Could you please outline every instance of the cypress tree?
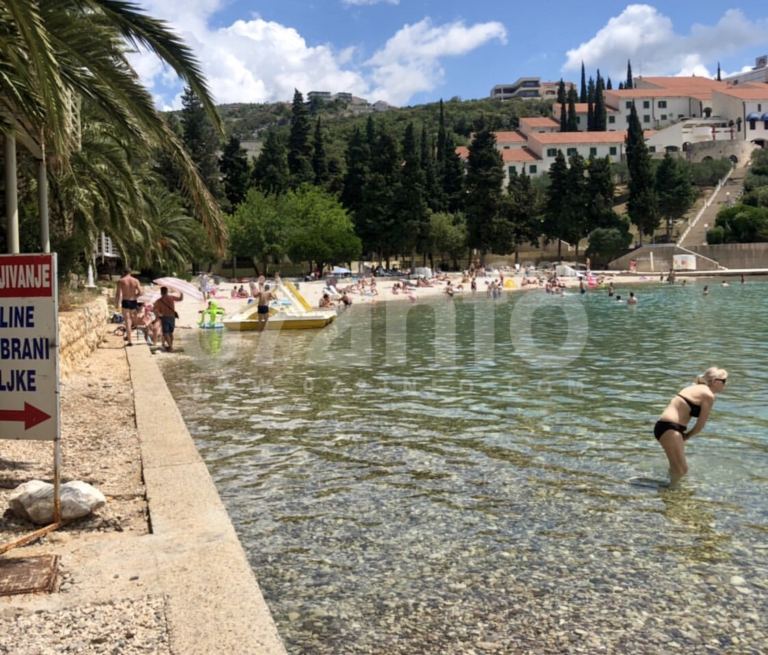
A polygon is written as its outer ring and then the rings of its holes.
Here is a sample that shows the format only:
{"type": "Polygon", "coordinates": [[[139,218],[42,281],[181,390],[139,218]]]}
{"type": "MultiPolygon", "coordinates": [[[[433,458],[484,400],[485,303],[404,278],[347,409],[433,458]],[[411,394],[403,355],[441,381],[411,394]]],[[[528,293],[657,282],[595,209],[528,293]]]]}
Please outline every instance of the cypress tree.
{"type": "Polygon", "coordinates": [[[611,78],[609,77],[607,78],[606,87],[604,87],[608,90],[612,90],[612,85],[611,78]]]}
{"type": "Polygon", "coordinates": [[[634,87],[632,72],[631,63],[628,59],[627,70],[627,76],[626,81],[624,87],[626,89],[633,89],[634,87]]]}
{"type": "Polygon", "coordinates": [[[567,97],[564,82],[561,77],[558,88],[557,101],[560,106],[560,132],[567,132],[567,106],[566,108],[567,97]]]}
{"type": "Polygon", "coordinates": [[[721,73],[720,62],[718,62],[717,69],[717,73],[716,80],[718,81],[722,81],[721,78],[721,73]]]}
{"type": "Polygon", "coordinates": [[[411,266],[415,268],[417,251],[423,251],[428,233],[428,209],[424,198],[425,182],[425,176],[421,164],[421,155],[417,145],[413,123],[409,123],[404,133],[402,145],[402,163],[400,191],[396,200],[398,223],[398,241],[406,251],[411,250],[411,266]]]}
{"type": "Polygon", "coordinates": [[[577,99],[575,88],[571,87],[568,93],[568,106],[567,127],[566,131],[570,132],[574,132],[578,131],[577,115],[575,106],[577,99]]]}
{"type": "Polygon", "coordinates": [[[595,93],[595,102],[593,119],[594,131],[606,131],[607,127],[607,113],[604,94],[603,80],[598,72],[595,93]]]}
{"type": "Polygon", "coordinates": [[[588,234],[586,230],[588,215],[589,200],[587,193],[587,179],[585,174],[586,170],[584,158],[578,154],[574,154],[568,160],[568,167],[566,177],[566,190],[564,238],[576,248],[575,254],[578,261],[580,239],[588,234]]]}
{"type": "Polygon", "coordinates": [[[328,160],[325,150],[322,126],[320,117],[317,118],[314,136],[314,145],[312,161],[314,176],[314,184],[318,186],[324,186],[329,180],[328,160]]]}
{"type": "Polygon", "coordinates": [[[613,204],[615,193],[615,186],[609,157],[601,158],[590,157],[588,164],[588,174],[586,195],[589,200],[587,207],[587,224],[584,232],[585,236],[598,228],[611,228],[616,227],[619,221],[618,217],[613,210],[613,204]]]}
{"type": "Polygon", "coordinates": [[[493,248],[494,226],[502,209],[502,183],[504,178],[503,161],[497,148],[495,135],[485,127],[477,132],[469,147],[468,168],[466,182],[467,193],[466,204],[466,212],[468,231],[468,246],[479,249],[483,261],[486,252],[493,248]]]}
{"type": "Polygon", "coordinates": [[[304,104],[303,97],[300,91],[295,90],[292,109],[292,113],[288,146],[288,165],[292,180],[292,185],[296,187],[304,183],[312,183],[314,179],[314,172],[312,164],[312,150],[310,142],[310,125],[308,111],[304,104]]]}
{"type": "Polygon", "coordinates": [[[644,234],[651,234],[659,226],[660,220],[658,215],[657,200],[655,190],[655,182],[651,165],[651,159],[643,136],[643,132],[634,102],[631,108],[626,143],[626,155],[630,178],[629,183],[629,199],[627,205],[630,221],[637,226],[641,246],[644,234]]]}
{"type": "Polygon", "coordinates": [[[268,131],[262,151],[255,162],[252,173],[252,180],[254,185],[265,194],[273,194],[278,195],[287,191],[290,185],[290,174],[287,161],[287,150],[276,130],[272,129],[268,131]]]}
{"type": "Polygon", "coordinates": [[[531,178],[524,171],[519,175],[515,172],[510,173],[505,206],[505,221],[509,234],[509,240],[517,258],[520,246],[527,242],[536,245],[542,230],[538,196],[531,183],[531,178]]]}
{"type": "Polygon", "coordinates": [[[185,148],[196,165],[203,180],[211,193],[218,198],[222,197],[218,156],[219,142],[215,129],[209,118],[203,105],[194,93],[189,87],[185,87],[182,97],[181,124],[182,128],[182,138],[185,148]]]}
{"type": "Polygon", "coordinates": [[[426,128],[426,124],[422,124],[420,151],[420,159],[421,167],[424,177],[424,197],[430,209],[435,212],[445,211],[445,203],[441,186],[438,182],[434,154],[432,145],[429,141],[426,128]]]}
{"type": "Polygon", "coordinates": [[[240,142],[235,136],[231,136],[225,146],[219,162],[225,196],[233,209],[245,199],[249,183],[249,164],[246,151],[242,148],[240,142]]]}
{"type": "Polygon", "coordinates": [[[568,166],[563,152],[559,149],[556,157],[548,172],[550,179],[550,184],[546,191],[543,228],[545,236],[549,239],[558,239],[558,260],[561,260],[561,242],[565,235],[566,202],[568,189],[567,182],[568,166]]]}
{"type": "Polygon", "coordinates": [[[446,135],[446,143],[445,160],[442,173],[442,189],[449,213],[455,213],[464,212],[466,195],[465,192],[465,171],[463,162],[457,153],[453,134],[449,131],[446,135]]]}
{"type": "Polygon", "coordinates": [[[443,101],[441,98],[439,108],[439,119],[437,143],[436,154],[435,168],[437,176],[442,177],[446,160],[446,140],[447,136],[446,133],[443,101]]]}
{"type": "Polygon", "coordinates": [[[587,110],[587,131],[594,131],[594,110],[595,88],[595,83],[592,77],[590,76],[588,85],[587,96],[588,109],[587,110]]]}
{"type": "Polygon", "coordinates": [[[581,71],[581,88],[579,98],[579,103],[587,103],[587,90],[585,68],[582,60],[581,71]]]}
{"type": "Polygon", "coordinates": [[[619,84],[618,90],[623,90],[624,88],[624,83],[620,81],[619,84]]]}

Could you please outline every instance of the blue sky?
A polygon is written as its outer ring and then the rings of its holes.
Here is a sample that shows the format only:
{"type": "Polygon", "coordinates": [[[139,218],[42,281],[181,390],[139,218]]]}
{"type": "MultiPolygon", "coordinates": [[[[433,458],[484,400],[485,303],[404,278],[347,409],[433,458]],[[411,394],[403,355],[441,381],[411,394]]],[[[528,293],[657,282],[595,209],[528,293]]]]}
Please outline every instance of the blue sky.
{"type": "MultiPolygon", "coordinates": [[[[166,20],[195,51],[218,102],[265,102],[290,100],[296,87],[305,94],[311,90],[347,91],[371,101],[384,100],[401,107],[458,96],[464,99],[486,97],[495,84],[510,83],[522,76],[538,76],[545,80],[564,79],[579,83],[582,59],[590,75],[598,68],[617,84],[625,75],[628,57],[636,75],[714,75],[719,61],[725,75],[753,66],[755,57],[768,53],[768,4],[754,0],[740,0],[734,6],[710,0],[636,4],[606,0],[596,3],[554,0],[527,2],[504,0],[139,0],[139,4],[152,15],[166,20]]],[[[131,59],[161,108],[178,107],[181,87],[177,78],[148,53],[139,53],[131,59]]]]}

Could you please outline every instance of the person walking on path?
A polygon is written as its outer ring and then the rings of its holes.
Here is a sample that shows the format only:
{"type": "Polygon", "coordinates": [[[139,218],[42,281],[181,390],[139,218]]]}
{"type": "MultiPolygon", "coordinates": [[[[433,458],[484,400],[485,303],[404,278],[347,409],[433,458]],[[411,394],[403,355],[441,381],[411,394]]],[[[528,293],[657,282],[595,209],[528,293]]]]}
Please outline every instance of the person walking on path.
{"type": "Polygon", "coordinates": [[[161,287],[161,296],[154,304],[154,311],[156,316],[160,318],[162,329],[162,334],[163,344],[168,352],[172,352],[174,339],[175,323],[177,316],[174,303],[183,301],[184,295],[180,292],[178,297],[168,293],[168,287],[161,287]]]}
{"type": "Polygon", "coordinates": [[[126,331],[125,334],[126,346],[132,346],[132,328],[136,318],[136,312],[138,308],[138,298],[142,293],[142,289],[138,280],[131,275],[131,269],[127,267],[123,269],[123,274],[117,284],[115,299],[116,309],[121,312],[124,318],[126,331]]]}
{"type": "Polygon", "coordinates": [[[702,431],[706,423],[715,400],[715,394],[724,391],[728,376],[726,370],[711,366],[703,375],[698,376],[695,384],[684,389],[673,398],[663,412],[654,427],[654,435],[664,450],[668,458],[670,467],[670,481],[673,485],[688,472],[685,454],[685,442],[702,431]],[[697,419],[693,428],[687,432],[687,425],[691,418],[697,419]]]}

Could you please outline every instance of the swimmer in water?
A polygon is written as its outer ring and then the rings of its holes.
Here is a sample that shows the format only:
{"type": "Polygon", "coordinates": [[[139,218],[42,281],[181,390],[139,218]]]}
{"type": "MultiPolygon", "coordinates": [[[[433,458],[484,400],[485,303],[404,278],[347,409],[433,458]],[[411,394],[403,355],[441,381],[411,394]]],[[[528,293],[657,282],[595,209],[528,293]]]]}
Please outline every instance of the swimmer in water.
{"type": "Polygon", "coordinates": [[[667,455],[670,467],[670,479],[672,486],[688,472],[685,454],[685,442],[702,431],[706,423],[717,394],[723,391],[729,374],[723,369],[711,367],[702,375],[698,376],[695,384],[684,389],[673,398],[663,412],[654,427],[654,434],[667,455]],[[687,432],[687,425],[692,417],[697,419],[692,429],[687,432]]]}

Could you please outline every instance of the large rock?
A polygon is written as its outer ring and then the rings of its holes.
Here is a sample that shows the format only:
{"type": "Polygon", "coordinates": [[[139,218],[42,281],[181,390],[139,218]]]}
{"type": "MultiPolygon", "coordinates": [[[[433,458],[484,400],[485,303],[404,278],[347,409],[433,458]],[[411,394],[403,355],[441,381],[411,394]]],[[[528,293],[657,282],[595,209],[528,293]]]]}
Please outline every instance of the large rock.
{"type": "MultiPolygon", "coordinates": [[[[16,515],[38,524],[51,524],[54,519],[54,485],[38,480],[33,480],[22,484],[15,489],[9,500],[9,506],[16,515]]],[[[87,483],[80,481],[72,481],[61,485],[60,490],[61,511],[62,519],[67,520],[83,517],[106,504],[106,498],[99,490],[87,483]]]]}

